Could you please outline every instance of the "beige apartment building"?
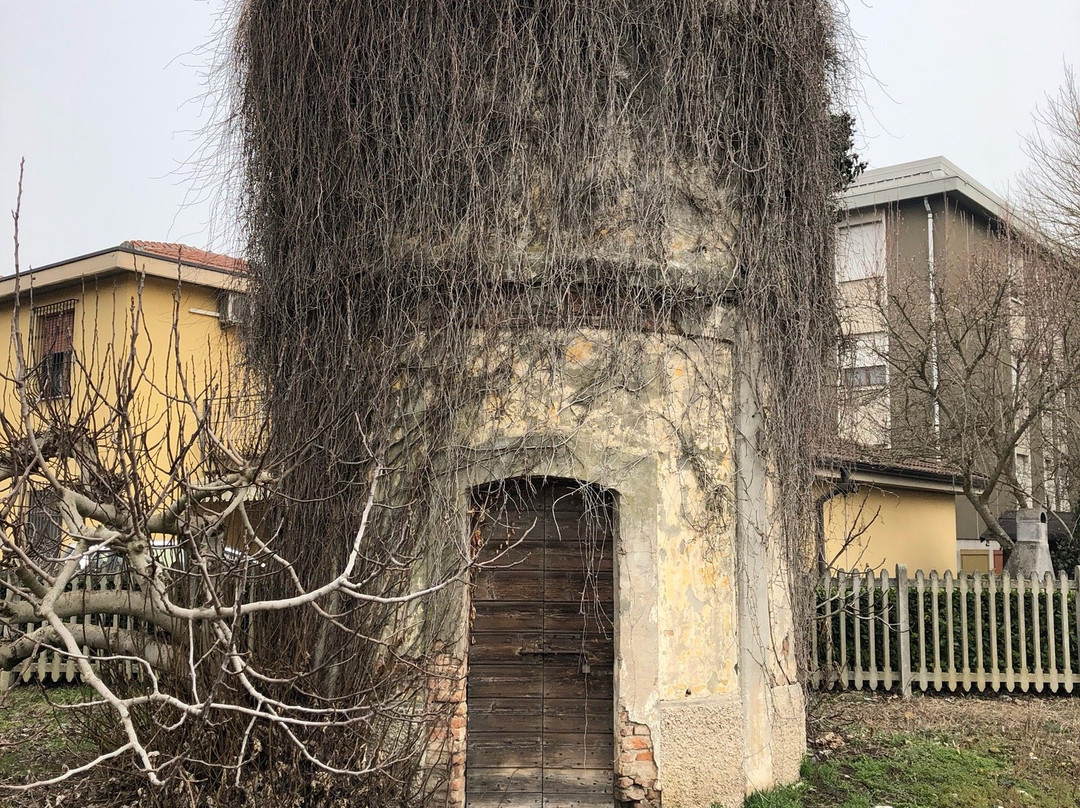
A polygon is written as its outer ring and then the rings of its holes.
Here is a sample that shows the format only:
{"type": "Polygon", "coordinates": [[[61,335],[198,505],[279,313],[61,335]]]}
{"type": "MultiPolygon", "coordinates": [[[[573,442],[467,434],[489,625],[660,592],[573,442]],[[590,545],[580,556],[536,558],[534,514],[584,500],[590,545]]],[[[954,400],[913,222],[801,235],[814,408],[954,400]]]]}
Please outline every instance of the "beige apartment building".
{"type": "MultiPolygon", "coordinates": [[[[1017,229],[1006,202],[944,157],[938,157],[866,171],[840,196],[843,215],[838,228],[837,275],[843,336],[839,360],[839,437],[872,453],[919,463],[938,462],[942,436],[941,410],[927,391],[938,384],[943,403],[949,394],[945,374],[948,346],[937,344],[935,317],[941,317],[943,294],[959,294],[991,253],[1021,276],[1026,253],[1015,247],[1017,229]],[[926,383],[910,385],[912,361],[924,363],[916,369],[926,383]]],[[[1053,509],[1069,509],[1040,445],[1045,431],[1037,428],[1016,443],[1008,471],[1027,495],[1053,509]]],[[[955,479],[954,569],[975,571],[1000,568],[1001,554],[995,544],[980,540],[986,526],[962,492],[959,473],[955,479]]],[[[983,373],[966,391],[989,409],[1019,387],[1007,339],[997,368],[983,373]]],[[[920,543],[925,522],[918,514],[902,515],[911,497],[895,498],[893,521],[907,522],[905,529],[879,531],[888,558],[903,556],[890,545],[920,543]]],[[[1009,292],[1008,319],[1016,341],[1032,323],[1019,284],[1009,292]]],[[[1003,489],[992,504],[995,515],[1017,506],[1014,498],[1003,489]]]]}

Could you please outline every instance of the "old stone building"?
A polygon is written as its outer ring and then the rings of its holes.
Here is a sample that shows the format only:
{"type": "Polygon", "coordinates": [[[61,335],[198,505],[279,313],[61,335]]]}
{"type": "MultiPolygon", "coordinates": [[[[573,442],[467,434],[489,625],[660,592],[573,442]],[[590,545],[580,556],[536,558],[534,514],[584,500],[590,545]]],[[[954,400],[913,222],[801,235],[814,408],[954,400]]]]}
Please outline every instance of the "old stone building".
{"type": "Polygon", "coordinates": [[[412,607],[409,634],[391,610],[361,612],[343,644],[374,638],[354,659],[383,661],[379,640],[395,631],[395,654],[426,660],[424,698],[433,723],[419,780],[428,804],[459,806],[735,806],[751,791],[795,779],[805,744],[789,560],[800,559],[798,514],[812,487],[807,436],[817,429],[825,356],[832,348],[832,192],[837,182],[829,85],[837,67],[833,11],[824,3],[474,3],[384,9],[362,3],[280,4],[250,0],[243,18],[240,53],[243,129],[256,291],[253,301],[254,360],[268,378],[270,424],[280,437],[319,435],[288,495],[298,503],[282,537],[327,536],[326,551],[310,563],[329,570],[374,464],[388,469],[367,553],[385,562],[379,574],[401,573],[400,557],[417,559],[400,586],[418,592],[468,566],[467,579],[412,607]]]}

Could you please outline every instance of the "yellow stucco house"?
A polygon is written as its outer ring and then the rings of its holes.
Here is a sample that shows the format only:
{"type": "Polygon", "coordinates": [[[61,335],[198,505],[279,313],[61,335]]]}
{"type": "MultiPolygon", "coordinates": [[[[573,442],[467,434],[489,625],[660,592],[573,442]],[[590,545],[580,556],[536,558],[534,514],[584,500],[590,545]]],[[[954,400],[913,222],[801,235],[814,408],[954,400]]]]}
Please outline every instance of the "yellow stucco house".
{"type": "Polygon", "coordinates": [[[891,574],[898,564],[905,565],[912,574],[917,570],[945,572],[968,571],[978,560],[965,557],[957,545],[956,496],[963,492],[952,469],[931,460],[889,457],[883,452],[871,453],[864,449],[832,451],[818,459],[818,510],[819,560],[832,569],[848,571],[885,570],[891,574]]]}
{"type": "Polygon", "coordinates": [[[25,406],[37,429],[49,421],[76,425],[106,447],[111,442],[100,437],[123,420],[138,427],[149,479],[165,477],[174,466],[178,447],[191,440],[200,417],[208,412],[216,417],[247,394],[236,366],[236,324],[244,315],[246,267],[243,261],[183,245],[149,241],[127,241],[117,246],[0,279],[0,328],[7,344],[0,383],[3,418],[19,432],[25,406]],[[24,368],[25,395],[20,398],[15,387],[20,365],[24,368]],[[124,419],[116,418],[122,406],[124,419]]]}

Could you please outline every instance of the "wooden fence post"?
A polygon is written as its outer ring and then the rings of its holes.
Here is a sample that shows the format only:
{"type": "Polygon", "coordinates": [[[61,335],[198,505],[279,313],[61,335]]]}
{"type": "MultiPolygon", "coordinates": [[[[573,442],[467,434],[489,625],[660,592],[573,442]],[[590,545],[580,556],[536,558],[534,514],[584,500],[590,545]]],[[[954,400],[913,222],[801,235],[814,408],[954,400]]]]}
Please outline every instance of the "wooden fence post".
{"type": "Polygon", "coordinates": [[[910,620],[908,594],[908,577],[906,565],[897,565],[896,569],[897,591],[897,611],[898,635],[901,694],[905,698],[910,698],[912,694],[912,679],[910,637],[910,620]]]}
{"type": "Polygon", "coordinates": [[[1077,654],[1077,666],[1076,673],[1079,681],[1080,679],[1080,566],[1077,566],[1074,571],[1074,575],[1072,583],[1072,588],[1074,592],[1074,618],[1075,632],[1072,636],[1072,644],[1077,654]]]}

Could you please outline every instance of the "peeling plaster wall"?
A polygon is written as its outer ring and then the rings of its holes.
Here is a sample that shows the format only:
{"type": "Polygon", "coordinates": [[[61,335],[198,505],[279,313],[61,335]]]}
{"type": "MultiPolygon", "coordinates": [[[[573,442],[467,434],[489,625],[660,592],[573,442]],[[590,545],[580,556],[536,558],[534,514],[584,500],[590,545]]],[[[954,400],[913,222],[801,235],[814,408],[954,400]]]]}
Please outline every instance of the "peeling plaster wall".
{"type": "Polygon", "coordinates": [[[616,796],[621,805],[687,807],[740,804],[748,790],[795,778],[804,748],[802,698],[772,666],[771,638],[791,634],[786,590],[776,586],[772,558],[761,538],[749,539],[735,504],[751,496],[763,520],[765,489],[738,491],[740,426],[731,318],[726,314],[707,337],[642,336],[632,349],[639,351],[626,378],[606,378],[596,387],[597,357],[604,355],[602,332],[565,334],[553,366],[517,368],[523,384],[510,400],[491,400],[488,427],[472,442],[478,457],[487,457],[470,474],[470,486],[525,474],[580,479],[617,491],[615,686],[616,796]],[[771,601],[777,599],[778,626],[771,626],[771,601]],[[749,551],[749,568],[736,558],[749,551]],[[588,407],[576,405],[588,395],[588,407]]]}

